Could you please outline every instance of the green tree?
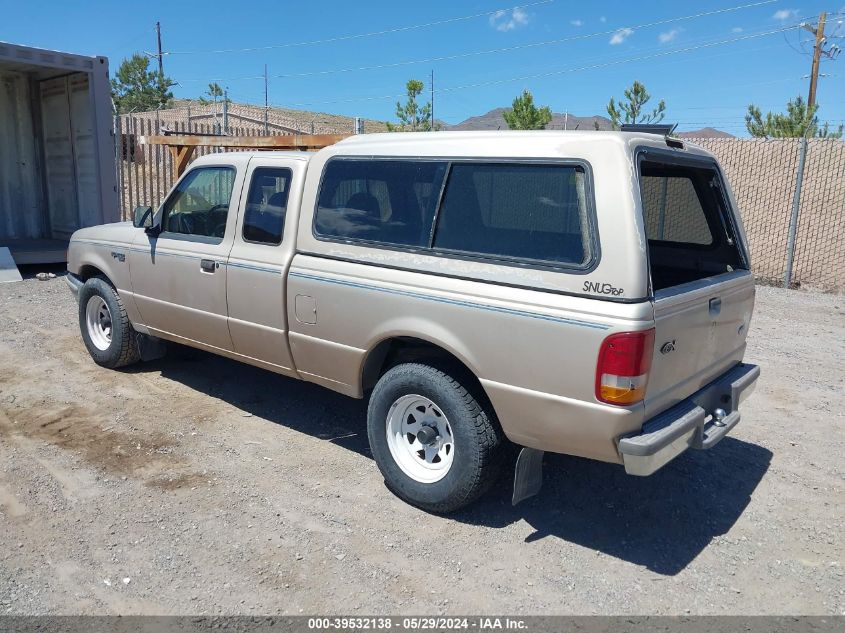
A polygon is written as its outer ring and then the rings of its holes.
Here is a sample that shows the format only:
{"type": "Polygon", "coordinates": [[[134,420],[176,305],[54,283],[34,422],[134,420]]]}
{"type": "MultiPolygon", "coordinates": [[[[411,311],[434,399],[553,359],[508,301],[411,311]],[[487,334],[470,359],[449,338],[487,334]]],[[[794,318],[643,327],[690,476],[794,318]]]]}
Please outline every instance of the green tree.
{"type": "Polygon", "coordinates": [[[215,82],[213,82],[208,84],[208,88],[206,92],[202,94],[199,98],[200,103],[205,104],[212,102],[216,103],[217,99],[225,94],[222,87],[215,82]]]}
{"type": "Polygon", "coordinates": [[[619,129],[622,123],[630,124],[643,123],[658,123],[664,119],[666,106],[662,98],[656,107],[651,112],[643,110],[651,97],[643,84],[635,80],[630,88],[624,90],[624,100],[620,100],[618,104],[612,97],[607,107],[607,111],[609,115],[614,129],[619,129]]]}
{"type": "Polygon", "coordinates": [[[130,58],[124,59],[111,82],[112,96],[118,112],[123,113],[134,111],[152,110],[166,105],[172,100],[173,96],[169,89],[175,83],[170,79],[149,69],[149,59],[145,54],[136,53],[130,58]]]}
{"type": "Polygon", "coordinates": [[[750,104],[745,118],[747,130],[753,137],[785,138],[806,136],[810,138],[841,138],[843,134],[843,125],[832,131],[828,122],[820,126],[817,114],[818,105],[814,105],[811,110],[800,95],[787,103],[787,113],[768,112],[764,118],[759,107],[750,104]]]}
{"type": "Polygon", "coordinates": [[[544,129],[547,124],[552,120],[552,112],[548,106],[538,108],[534,103],[533,95],[529,90],[525,89],[520,96],[516,97],[512,103],[512,109],[503,112],[503,116],[510,130],[535,130],[544,129]]]}
{"type": "Polygon", "coordinates": [[[406,83],[407,100],[404,105],[398,101],[396,105],[396,115],[399,120],[399,124],[387,123],[388,130],[392,132],[431,131],[431,103],[420,105],[417,100],[425,87],[422,81],[411,79],[406,83]]]}

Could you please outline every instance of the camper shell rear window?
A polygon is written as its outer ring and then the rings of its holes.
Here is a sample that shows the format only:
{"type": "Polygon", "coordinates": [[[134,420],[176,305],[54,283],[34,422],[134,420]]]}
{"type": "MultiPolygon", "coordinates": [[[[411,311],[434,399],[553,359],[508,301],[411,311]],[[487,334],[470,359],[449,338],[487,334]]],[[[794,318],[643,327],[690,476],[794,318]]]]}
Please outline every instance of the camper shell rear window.
{"type": "Polygon", "coordinates": [[[747,261],[737,229],[734,211],[731,207],[721,174],[715,162],[706,158],[675,157],[668,153],[650,151],[641,155],[638,164],[642,212],[648,248],[652,288],[655,292],[663,289],[741,269],[748,269],[747,261]]]}

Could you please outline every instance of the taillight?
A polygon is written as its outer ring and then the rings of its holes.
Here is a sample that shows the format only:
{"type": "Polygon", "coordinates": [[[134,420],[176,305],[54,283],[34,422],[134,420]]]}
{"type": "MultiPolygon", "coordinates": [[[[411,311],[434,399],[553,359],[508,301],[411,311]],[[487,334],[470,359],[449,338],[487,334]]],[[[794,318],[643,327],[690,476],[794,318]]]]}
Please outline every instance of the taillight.
{"type": "Polygon", "coordinates": [[[642,401],[645,396],[649,372],[651,365],[655,335],[654,329],[613,334],[604,340],[599,353],[596,374],[596,396],[599,401],[617,405],[630,405],[642,401]]]}

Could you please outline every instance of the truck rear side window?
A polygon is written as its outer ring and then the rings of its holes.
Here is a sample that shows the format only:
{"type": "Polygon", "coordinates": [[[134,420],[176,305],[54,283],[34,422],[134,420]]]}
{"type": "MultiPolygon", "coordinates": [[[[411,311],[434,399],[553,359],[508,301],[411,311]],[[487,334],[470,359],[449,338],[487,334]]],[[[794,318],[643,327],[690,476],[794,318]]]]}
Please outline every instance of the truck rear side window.
{"type": "Polygon", "coordinates": [[[746,267],[735,232],[733,212],[728,206],[728,199],[722,189],[722,181],[715,167],[705,164],[693,166],[646,161],[640,163],[640,184],[646,236],[648,241],[652,286],[655,291],[746,267]]]}
{"type": "Polygon", "coordinates": [[[277,245],[281,243],[284,227],[289,188],[292,172],[287,168],[258,167],[254,170],[248,194],[243,225],[243,237],[245,241],[271,245],[277,245]]]}
{"type": "Polygon", "coordinates": [[[590,259],[584,170],[580,167],[559,165],[454,163],[452,167],[438,218],[433,246],[438,249],[509,259],[536,261],[575,266],[582,266],[590,259]]]}
{"type": "Polygon", "coordinates": [[[320,236],[356,241],[365,241],[406,246],[427,247],[438,197],[448,163],[437,161],[348,159],[333,159],[327,164],[323,176],[315,218],[315,233],[320,236]]]}

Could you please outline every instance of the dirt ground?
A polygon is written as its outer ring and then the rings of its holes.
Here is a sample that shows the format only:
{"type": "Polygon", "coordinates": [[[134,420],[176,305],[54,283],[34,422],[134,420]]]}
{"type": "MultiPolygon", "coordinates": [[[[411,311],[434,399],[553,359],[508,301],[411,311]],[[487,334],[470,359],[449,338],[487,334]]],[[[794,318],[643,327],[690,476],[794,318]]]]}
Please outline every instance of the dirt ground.
{"type": "Polygon", "coordinates": [[[541,495],[512,509],[507,481],[471,508],[451,518],[432,517],[401,502],[386,490],[366,446],[365,403],[207,354],[179,348],[164,360],[117,372],[99,368],[90,359],[79,337],[75,302],[61,278],[0,285],[0,614],[318,614],[329,613],[376,614],[845,614],[845,468],[845,297],[759,287],[747,358],[763,367],[760,385],[744,407],[742,424],[713,451],[686,454],[651,478],[629,478],[620,466],[548,455],[541,495]]]}

